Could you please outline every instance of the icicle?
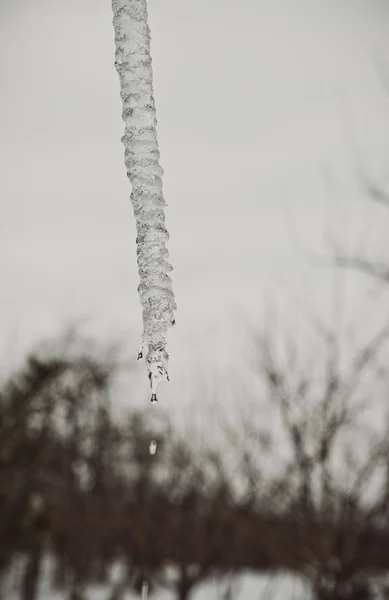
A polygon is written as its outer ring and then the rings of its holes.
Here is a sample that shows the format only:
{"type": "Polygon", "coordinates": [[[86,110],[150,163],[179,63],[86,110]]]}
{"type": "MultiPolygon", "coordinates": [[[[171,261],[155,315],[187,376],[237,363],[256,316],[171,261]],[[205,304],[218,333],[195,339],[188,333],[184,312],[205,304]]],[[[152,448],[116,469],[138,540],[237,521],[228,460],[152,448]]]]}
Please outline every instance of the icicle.
{"type": "Polygon", "coordinates": [[[152,84],[152,70],[150,52],[150,31],[147,22],[147,7],[146,0],[112,0],[113,20],[116,47],[115,66],[119,75],[123,108],[122,116],[125,123],[125,132],[122,140],[125,147],[125,161],[128,176],[132,185],[131,199],[135,215],[137,231],[137,258],[140,281],[138,289],[143,310],[143,328],[142,343],[138,353],[138,359],[145,358],[152,392],[151,401],[157,402],[157,386],[162,381],[169,382],[168,365],[169,356],[166,350],[166,335],[168,327],[175,324],[174,313],[176,306],[171,280],[167,273],[173,269],[168,261],[168,253],[166,246],[169,236],[165,224],[164,208],[166,204],[162,191],[162,178],[163,170],[159,163],[159,154],[156,131],[156,115],[152,84]]]}

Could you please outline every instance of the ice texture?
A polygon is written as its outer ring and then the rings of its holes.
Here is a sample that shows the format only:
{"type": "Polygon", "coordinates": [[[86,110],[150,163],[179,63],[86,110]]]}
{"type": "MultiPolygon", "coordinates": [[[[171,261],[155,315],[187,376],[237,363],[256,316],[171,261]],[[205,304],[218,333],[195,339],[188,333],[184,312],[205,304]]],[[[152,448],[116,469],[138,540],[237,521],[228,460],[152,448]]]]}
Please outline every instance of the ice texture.
{"type": "Polygon", "coordinates": [[[125,132],[122,139],[125,149],[125,163],[132,188],[131,199],[135,215],[137,232],[137,258],[140,281],[138,290],[143,311],[143,331],[141,347],[137,358],[145,357],[152,393],[152,401],[157,401],[156,394],[157,385],[162,381],[169,381],[168,368],[169,356],[166,349],[166,335],[168,327],[175,324],[174,313],[176,306],[171,279],[167,273],[173,269],[168,260],[168,251],[166,247],[169,235],[165,225],[164,207],[166,206],[162,191],[162,178],[163,170],[159,163],[160,154],[158,148],[156,128],[156,113],[152,82],[152,69],[150,51],[150,31],[147,21],[147,0],[112,0],[116,50],[115,57],[115,66],[119,76],[122,102],[123,106],[122,117],[125,124],[125,132]]]}

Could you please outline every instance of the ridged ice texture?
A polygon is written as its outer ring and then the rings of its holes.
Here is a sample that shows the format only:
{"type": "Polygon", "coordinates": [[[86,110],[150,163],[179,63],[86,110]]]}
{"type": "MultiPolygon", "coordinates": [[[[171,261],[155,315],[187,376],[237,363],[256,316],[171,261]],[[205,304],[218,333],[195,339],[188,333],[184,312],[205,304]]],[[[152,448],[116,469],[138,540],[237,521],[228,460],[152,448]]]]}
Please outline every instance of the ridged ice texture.
{"type": "Polygon", "coordinates": [[[168,327],[175,323],[173,312],[176,308],[171,279],[167,273],[173,269],[168,261],[168,253],[166,246],[169,236],[165,224],[164,208],[166,204],[162,192],[162,178],[163,170],[159,163],[160,156],[157,143],[155,102],[153,96],[151,59],[150,54],[150,31],[147,21],[147,0],[112,0],[116,50],[115,57],[115,66],[119,75],[123,108],[122,116],[125,124],[125,133],[122,139],[125,149],[125,161],[128,176],[132,185],[131,199],[133,206],[137,230],[137,258],[140,280],[138,289],[143,310],[143,330],[142,344],[137,358],[142,358],[146,352],[145,358],[152,390],[152,400],[156,400],[156,389],[159,381],[168,381],[168,362],[169,356],[166,350],[166,335],[168,327]]]}

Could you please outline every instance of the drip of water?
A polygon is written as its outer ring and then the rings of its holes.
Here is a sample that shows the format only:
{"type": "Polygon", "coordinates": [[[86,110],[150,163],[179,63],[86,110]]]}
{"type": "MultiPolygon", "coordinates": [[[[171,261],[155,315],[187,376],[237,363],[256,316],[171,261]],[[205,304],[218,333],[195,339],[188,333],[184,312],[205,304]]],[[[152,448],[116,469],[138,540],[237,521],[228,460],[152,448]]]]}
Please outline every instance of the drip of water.
{"type": "Polygon", "coordinates": [[[141,600],[148,600],[148,583],[147,581],[143,581],[142,585],[141,594],[141,600]]]}
{"type": "Polygon", "coordinates": [[[155,440],[151,440],[151,441],[149,445],[149,454],[151,455],[155,455],[157,450],[157,442],[155,440]]]}

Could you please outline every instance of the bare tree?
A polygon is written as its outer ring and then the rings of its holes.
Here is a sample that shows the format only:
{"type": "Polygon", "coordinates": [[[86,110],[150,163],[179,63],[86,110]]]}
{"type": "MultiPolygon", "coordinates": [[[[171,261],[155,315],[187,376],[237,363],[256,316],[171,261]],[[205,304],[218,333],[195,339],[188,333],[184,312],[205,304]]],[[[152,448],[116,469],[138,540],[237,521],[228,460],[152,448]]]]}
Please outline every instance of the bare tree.
{"type": "Polygon", "coordinates": [[[3,566],[8,565],[17,551],[25,554],[27,560],[21,591],[23,600],[35,600],[42,559],[47,546],[47,535],[52,526],[51,520],[52,504],[58,502],[64,491],[74,487],[72,463],[76,458],[75,442],[79,432],[76,406],[82,407],[85,413],[90,399],[106,396],[115,369],[116,361],[110,348],[107,354],[93,356],[89,349],[85,354],[86,340],[76,338],[73,332],[67,332],[64,337],[41,346],[28,356],[24,363],[4,384],[0,392],[0,453],[1,555],[3,566]],[[64,411],[67,416],[60,418],[64,411]]]}
{"type": "Polygon", "coordinates": [[[268,325],[254,336],[257,353],[257,370],[265,386],[264,392],[277,412],[281,428],[280,443],[286,446],[284,469],[273,478],[271,497],[274,504],[283,510],[286,525],[288,518],[296,523],[292,540],[283,535],[279,539],[270,530],[266,541],[268,551],[279,564],[284,554],[292,568],[305,572],[311,581],[314,592],[318,600],[330,599],[365,598],[370,585],[368,575],[374,561],[383,550],[379,537],[374,541],[374,532],[379,522],[381,528],[389,525],[387,518],[389,491],[389,464],[388,423],[379,431],[373,431],[364,421],[364,408],[374,400],[375,368],[383,347],[389,337],[389,327],[379,332],[353,352],[346,366],[342,353],[340,340],[321,323],[316,322],[316,336],[310,341],[309,352],[302,352],[298,343],[284,334],[281,345],[275,336],[274,322],[268,321],[268,325]],[[356,447],[365,442],[365,453],[362,457],[356,447]],[[370,545],[367,553],[367,538],[370,545]]]}
{"type": "MultiPolygon", "coordinates": [[[[389,209],[389,179],[380,178],[370,173],[362,154],[362,150],[359,145],[354,134],[353,125],[349,123],[349,111],[343,110],[343,122],[348,144],[351,152],[354,168],[354,176],[359,188],[365,197],[374,205],[389,209]]],[[[331,250],[337,265],[341,267],[355,270],[364,273],[378,281],[386,284],[389,283],[389,257],[380,258],[368,255],[366,251],[361,250],[353,253],[347,252],[339,240],[331,239],[331,250]]],[[[378,56],[375,61],[376,71],[384,93],[389,99],[389,70],[387,62],[378,56]]]]}

